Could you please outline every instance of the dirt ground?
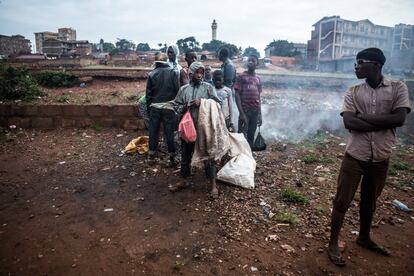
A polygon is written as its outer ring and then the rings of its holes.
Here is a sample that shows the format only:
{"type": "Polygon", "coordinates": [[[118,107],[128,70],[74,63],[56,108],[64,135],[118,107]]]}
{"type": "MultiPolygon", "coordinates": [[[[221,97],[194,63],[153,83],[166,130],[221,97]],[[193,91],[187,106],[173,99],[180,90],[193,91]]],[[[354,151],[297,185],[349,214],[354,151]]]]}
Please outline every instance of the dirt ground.
{"type": "Polygon", "coordinates": [[[42,90],[48,95],[35,102],[37,104],[116,104],[129,104],[138,102],[139,95],[145,95],[146,80],[130,80],[98,79],[93,79],[93,82],[87,83],[86,87],[82,88],[78,86],[69,88],[46,88],[42,87],[42,90]]]}
{"type": "Polygon", "coordinates": [[[387,185],[379,200],[373,231],[374,239],[392,251],[392,257],[379,256],[359,247],[354,242],[358,228],[358,194],[347,215],[341,238],[347,245],[344,254],[347,260],[346,268],[337,268],[330,263],[326,254],[331,203],[335,191],[336,179],[346,139],[336,134],[321,132],[309,139],[297,144],[271,142],[266,151],[255,154],[257,165],[254,191],[219,183],[220,195],[216,200],[209,199],[207,182],[202,171],[196,171],[190,188],[171,194],[167,186],[180,180],[177,168],[169,168],[163,163],[153,166],[146,164],[144,156],[137,154],[125,155],[121,151],[131,139],[146,133],[129,132],[113,129],[71,129],[48,131],[11,129],[1,131],[0,143],[0,275],[414,275],[414,214],[395,209],[390,202],[396,198],[414,208],[414,140],[412,136],[400,139],[394,154],[387,185]],[[291,202],[283,194],[287,191],[294,191],[302,195],[303,204],[291,202]]]}

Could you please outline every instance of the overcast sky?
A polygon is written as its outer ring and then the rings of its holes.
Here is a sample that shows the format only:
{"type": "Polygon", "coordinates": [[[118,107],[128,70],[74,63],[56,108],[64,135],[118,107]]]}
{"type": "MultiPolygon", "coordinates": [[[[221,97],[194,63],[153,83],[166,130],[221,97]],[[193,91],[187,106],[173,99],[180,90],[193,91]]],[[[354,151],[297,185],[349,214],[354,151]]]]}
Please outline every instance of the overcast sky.
{"type": "Polygon", "coordinates": [[[414,24],[414,0],[290,0],[240,0],[236,1],[218,0],[178,0],[174,1],[160,0],[81,0],[0,0],[0,34],[9,35],[20,34],[34,41],[34,32],[51,31],[56,32],[59,27],[71,27],[77,30],[77,39],[98,43],[100,38],[113,43],[119,38],[125,38],[137,43],[144,42],[155,48],[158,43],[175,43],[178,39],[193,36],[201,43],[211,41],[211,24],[214,18],[218,24],[217,38],[244,48],[251,46],[256,48],[263,54],[265,46],[274,39],[286,39],[290,41],[306,43],[310,38],[313,24],[325,16],[338,15],[342,18],[352,20],[370,19],[374,24],[390,26],[401,23],[414,24]]]}

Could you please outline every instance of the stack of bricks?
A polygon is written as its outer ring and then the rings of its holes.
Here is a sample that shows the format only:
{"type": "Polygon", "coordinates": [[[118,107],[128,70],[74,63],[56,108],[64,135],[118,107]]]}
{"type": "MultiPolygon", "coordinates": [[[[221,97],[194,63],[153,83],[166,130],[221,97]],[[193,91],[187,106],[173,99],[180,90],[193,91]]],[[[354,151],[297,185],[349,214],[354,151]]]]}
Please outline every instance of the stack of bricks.
{"type": "Polygon", "coordinates": [[[50,129],[59,128],[88,127],[94,125],[98,125],[104,127],[114,127],[132,130],[145,129],[144,121],[139,114],[137,105],[27,105],[5,104],[0,104],[0,125],[6,127],[14,125],[18,128],[35,128],[50,129]]]}

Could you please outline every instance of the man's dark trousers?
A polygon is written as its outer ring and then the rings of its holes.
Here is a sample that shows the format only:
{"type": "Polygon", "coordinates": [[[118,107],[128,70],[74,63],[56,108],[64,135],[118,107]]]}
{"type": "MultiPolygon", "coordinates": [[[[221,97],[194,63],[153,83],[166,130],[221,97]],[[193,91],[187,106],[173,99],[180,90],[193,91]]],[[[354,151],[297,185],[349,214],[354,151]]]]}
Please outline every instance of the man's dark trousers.
{"type": "Polygon", "coordinates": [[[159,134],[161,123],[162,123],[164,128],[165,136],[167,140],[168,154],[175,154],[176,150],[174,140],[174,132],[176,128],[176,119],[174,111],[166,109],[160,109],[153,107],[150,112],[149,135],[150,138],[149,143],[149,152],[156,152],[158,144],[159,134]]]}
{"type": "Polygon", "coordinates": [[[259,110],[252,110],[250,111],[246,111],[245,113],[247,120],[247,124],[246,124],[240,119],[239,118],[238,131],[240,133],[244,133],[249,144],[252,149],[253,146],[255,133],[257,129],[258,121],[260,113],[259,110]]]}

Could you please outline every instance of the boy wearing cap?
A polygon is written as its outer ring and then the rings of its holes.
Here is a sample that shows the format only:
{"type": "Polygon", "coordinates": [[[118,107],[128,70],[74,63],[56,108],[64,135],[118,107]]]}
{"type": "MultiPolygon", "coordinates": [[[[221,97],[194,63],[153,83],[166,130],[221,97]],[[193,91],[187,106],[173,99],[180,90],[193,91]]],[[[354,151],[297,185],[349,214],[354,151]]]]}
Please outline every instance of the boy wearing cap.
{"type": "Polygon", "coordinates": [[[149,112],[149,147],[148,160],[154,162],[157,149],[159,132],[161,123],[163,124],[171,166],[175,165],[175,153],[174,132],[176,127],[175,112],[168,106],[170,106],[168,102],[174,99],[179,89],[179,72],[170,66],[167,62],[167,55],[163,53],[159,53],[156,57],[155,62],[155,69],[149,73],[146,89],[146,99],[147,109],[149,112]]]}
{"type": "MultiPolygon", "coordinates": [[[[204,76],[204,65],[200,62],[195,61],[190,64],[189,71],[189,75],[191,76],[190,83],[181,87],[174,101],[174,103],[176,110],[179,115],[183,115],[188,108],[194,123],[196,126],[198,119],[199,107],[202,99],[213,99],[220,102],[212,85],[202,81],[204,76]]],[[[195,142],[188,143],[182,140],[181,176],[185,178],[191,175],[191,161],[195,146],[195,142]]],[[[206,175],[210,180],[212,189],[210,193],[214,196],[218,196],[218,192],[216,184],[216,168],[214,162],[209,162],[206,167],[206,175]]],[[[184,182],[170,188],[171,191],[173,191],[189,186],[184,182]]]]}
{"type": "Polygon", "coordinates": [[[374,242],[370,236],[371,225],[376,205],[376,200],[380,195],[384,186],[388,168],[389,160],[395,141],[395,128],[403,125],[407,114],[411,111],[407,87],[403,82],[386,79],[381,71],[386,59],[382,51],[377,48],[367,48],[356,55],[355,72],[358,79],[365,79],[365,83],[351,87],[346,93],[343,106],[342,114],[345,127],[351,133],[338,177],[338,183],[336,195],[333,204],[331,223],[331,232],[328,250],[329,259],[336,265],[344,267],[345,263],[341,256],[338,245],[338,239],[346,211],[353,199],[360,182],[361,182],[360,202],[360,228],[359,235],[356,241],[358,245],[383,255],[391,255],[388,250],[374,242]]]}

